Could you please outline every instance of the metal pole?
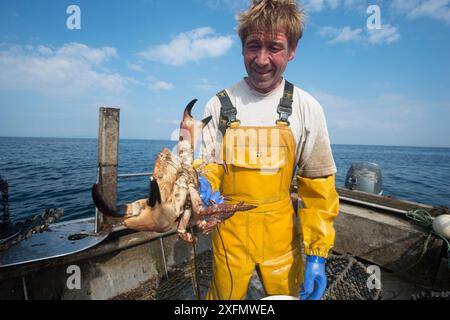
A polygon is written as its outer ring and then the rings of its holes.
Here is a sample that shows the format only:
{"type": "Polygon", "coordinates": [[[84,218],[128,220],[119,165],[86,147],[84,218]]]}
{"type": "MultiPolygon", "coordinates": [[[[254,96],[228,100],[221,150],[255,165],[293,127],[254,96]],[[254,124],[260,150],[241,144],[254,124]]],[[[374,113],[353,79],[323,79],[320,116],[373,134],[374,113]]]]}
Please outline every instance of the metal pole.
{"type": "Polygon", "coordinates": [[[119,173],[118,178],[130,178],[137,177],[150,176],[153,174],[149,172],[145,173],[136,173],[124,174],[120,174],[119,173]]]}
{"type": "Polygon", "coordinates": [[[407,210],[396,209],[396,208],[384,206],[379,204],[369,202],[346,197],[344,196],[339,196],[340,200],[342,200],[353,203],[359,204],[373,208],[385,210],[391,212],[399,213],[402,214],[406,214],[407,212],[407,210]]]}
{"type": "Polygon", "coordinates": [[[22,281],[22,287],[24,295],[24,300],[29,300],[27,287],[26,283],[25,276],[23,276],[21,277],[22,281]]]}
{"type": "MultiPolygon", "coordinates": [[[[103,197],[108,205],[114,208],[116,207],[117,197],[117,185],[118,157],[119,135],[120,109],[113,108],[101,107],[99,111],[99,124],[98,147],[98,181],[103,197]]],[[[102,231],[106,223],[104,220],[102,215],[96,209],[96,217],[95,232],[99,232],[102,231]]]]}
{"type": "Polygon", "coordinates": [[[160,243],[163,257],[164,267],[165,271],[166,279],[169,279],[169,277],[167,265],[165,252],[163,242],[163,237],[160,237],[160,243]]]}

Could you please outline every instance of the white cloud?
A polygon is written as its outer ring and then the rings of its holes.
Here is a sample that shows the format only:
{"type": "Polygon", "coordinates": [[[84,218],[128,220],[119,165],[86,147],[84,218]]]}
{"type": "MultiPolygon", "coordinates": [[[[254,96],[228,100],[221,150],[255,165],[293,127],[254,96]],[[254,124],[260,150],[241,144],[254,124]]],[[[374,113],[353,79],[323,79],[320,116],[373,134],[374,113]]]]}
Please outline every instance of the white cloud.
{"type": "Polygon", "coordinates": [[[419,0],[392,0],[391,5],[394,9],[402,13],[404,13],[408,12],[412,10],[419,4],[419,0]]]}
{"type": "Polygon", "coordinates": [[[173,88],[175,86],[171,83],[170,83],[163,81],[155,81],[150,84],[150,88],[154,90],[160,91],[161,90],[169,90],[173,88]]]}
{"type": "MultiPolygon", "coordinates": [[[[364,5],[367,7],[367,0],[297,0],[298,3],[309,12],[313,13],[316,12],[320,12],[324,10],[333,10],[343,6],[346,8],[350,8],[354,9],[356,8],[360,10],[364,5]]],[[[232,10],[236,12],[244,10],[249,7],[252,0],[201,0],[210,8],[223,10],[225,9],[232,10]]]]}
{"type": "Polygon", "coordinates": [[[0,46],[0,89],[13,90],[24,90],[36,92],[51,96],[73,96],[90,91],[91,92],[99,90],[118,93],[123,92],[127,84],[133,82],[133,80],[107,70],[104,65],[106,61],[117,57],[116,49],[111,47],[91,48],[86,45],[78,43],[68,43],[59,48],[54,49],[41,45],[36,47],[31,45],[19,46],[0,46]]]}
{"type": "Polygon", "coordinates": [[[49,56],[49,55],[53,54],[53,50],[50,48],[45,46],[39,45],[36,49],[41,55],[45,56],[49,56]]]}
{"type": "MultiPolygon", "coordinates": [[[[250,2],[252,1],[249,0],[206,0],[205,2],[207,6],[211,7],[210,8],[223,10],[224,9],[229,9],[234,11],[238,10],[242,10],[248,7],[250,2]]],[[[205,0],[201,0],[202,2],[205,0]]]]}
{"type": "Polygon", "coordinates": [[[400,35],[397,28],[387,24],[382,26],[379,30],[376,29],[370,30],[366,28],[364,30],[361,28],[352,29],[352,28],[348,26],[341,28],[337,28],[329,26],[321,27],[319,30],[319,34],[324,38],[331,39],[327,42],[331,44],[353,42],[359,43],[378,44],[387,43],[391,43],[396,42],[400,40],[400,35]]]}
{"type": "Polygon", "coordinates": [[[195,88],[201,90],[207,91],[216,90],[220,90],[220,88],[219,84],[211,82],[207,79],[206,78],[202,78],[201,80],[200,78],[200,83],[195,84],[194,87],[195,88]]]}
{"type": "MultiPolygon", "coordinates": [[[[412,19],[419,18],[429,18],[442,21],[450,24],[450,0],[391,0],[388,2],[393,10],[412,19]]],[[[349,9],[357,10],[363,13],[370,4],[367,0],[303,0],[306,10],[312,13],[338,9],[342,7],[349,9]]]]}
{"type": "Polygon", "coordinates": [[[429,17],[434,19],[441,20],[445,22],[450,24],[450,8],[449,6],[450,0],[431,0],[423,2],[418,6],[412,10],[409,16],[413,18],[424,17],[429,17]]]}
{"type": "Polygon", "coordinates": [[[305,0],[300,2],[308,12],[314,13],[317,12],[321,12],[325,10],[335,10],[342,7],[349,9],[358,10],[356,11],[364,12],[368,5],[366,0],[305,0]]]}
{"type": "Polygon", "coordinates": [[[339,5],[340,0],[307,0],[303,1],[304,8],[309,12],[320,12],[326,9],[336,9],[339,5]]]}
{"type": "Polygon", "coordinates": [[[144,70],[144,69],[141,65],[132,63],[128,63],[129,70],[130,69],[134,71],[143,72],[144,70]]]}
{"type": "Polygon", "coordinates": [[[396,27],[390,26],[392,25],[386,24],[388,25],[382,25],[381,29],[377,30],[378,29],[368,30],[367,29],[368,35],[367,41],[371,44],[390,43],[396,42],[400,40],[400,35],[396,27]]]}
{"type": "Polygon", "coordinates": [[[171,83],[164,81],[152,76],[150,76],[147,78],[149,82],[149,88],[156,91],[169,90],[174,88],[174,85],[171,83]]]}
{"type": "Polygon", "coordinates": [[[232,47],[232,36],[216,36],[213,29],[208,27],[191,30],[187,32],[181,33],[168,43],[150,47],[146,50],[138,53],[139,56],[148,60],[175,66],[181,66],[191,61],[195,61],[197,62],[202,59],[222,56],[232,47]]]}
{"type": "Polygon", "coordinates": [[[353,30],[347,26],[343,28],[338,28],[327,26],[319,28],[319,33],[322,37],[327,38],[331,38],[331,40],[327,42],[331,44],[337,43],[348,42],[359,42],[363,40],[362,34],[362,29],[358,28],[353,30]]]}
{"type": "Polygon", "coordinates": [[[392,8],[399,12],[408,16],[408,17],[413,19],[418,18],[430,18],[442,21],[450,25],[450,0],[392,0],[392,8]]]}

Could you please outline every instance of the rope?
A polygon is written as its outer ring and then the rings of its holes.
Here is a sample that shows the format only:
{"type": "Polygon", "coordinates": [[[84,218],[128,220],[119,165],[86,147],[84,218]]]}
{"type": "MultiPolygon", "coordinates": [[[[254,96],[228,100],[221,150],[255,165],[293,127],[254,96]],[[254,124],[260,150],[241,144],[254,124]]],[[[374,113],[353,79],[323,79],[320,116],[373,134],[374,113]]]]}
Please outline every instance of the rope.
{"type": "Polygon", "coordinates": [[[233,289],[233,279],[231,270],[229,265],[227,253],[220,231],[220,227],[216,227],[218,234],[220,238],[225,255],[226,263],[230,278],[230,291],[229,295],[228,300],[230,300],[232,295],[233,289]]]}
{"type": "Polygon", "coordinates": [[[413,210],[407,211],[405,215],[412,220],[416,222],[416,223],[425,227],[431,227],[434,219],[430,214],[429,212],[423,209],[415,209],[417,210],[413,210]]]}
{"type": "Polygon", "coordinates": [[[423,209],[417,209],[415,210],[411,210],[406,212],[405,216],[413,221],[417,224],[429,229],[429,233],[427,238],[424,244],[424,248],[418,262],[413,265],[413,266],[417,264],[422,258],[426,251],[432,234],[442,239],[446,245],[447,249],[448,267],[450,270],[450,244],[448,240],[444,236],[440,234],[435,232],[432,227],[433,221],[434,219],[429,212],[423,209]]]}
{"type": "Polygon", "coordinates": [[[193,266],[194,264],[193,271],[194,289],[195,289],[197,300],[201,300],[201,296],[199,284],[198,275],[198,265],[197,258],[196,245],[196,241],[195,239],[192,243],[193,249],[193,266]]]}

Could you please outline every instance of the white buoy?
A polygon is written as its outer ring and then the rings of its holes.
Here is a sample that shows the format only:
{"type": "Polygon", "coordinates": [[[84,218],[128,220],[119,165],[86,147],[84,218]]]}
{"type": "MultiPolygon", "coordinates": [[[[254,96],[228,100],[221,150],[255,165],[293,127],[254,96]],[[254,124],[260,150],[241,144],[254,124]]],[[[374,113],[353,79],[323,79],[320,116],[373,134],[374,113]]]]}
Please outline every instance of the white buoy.
{"type": "Polygon", "coordinates": [[[432,225],[434,232],[446,238],[446,239],[450,239],[450,215],[441,215],[437,217],[434,220],[432,225]]]}
{"type": "Polygon", "coordinates": [[[272,296],[268,296],[264,298],[260,299],[263,300],[301,300],[297,297],[286,295],[274,295],[272,296]]]}

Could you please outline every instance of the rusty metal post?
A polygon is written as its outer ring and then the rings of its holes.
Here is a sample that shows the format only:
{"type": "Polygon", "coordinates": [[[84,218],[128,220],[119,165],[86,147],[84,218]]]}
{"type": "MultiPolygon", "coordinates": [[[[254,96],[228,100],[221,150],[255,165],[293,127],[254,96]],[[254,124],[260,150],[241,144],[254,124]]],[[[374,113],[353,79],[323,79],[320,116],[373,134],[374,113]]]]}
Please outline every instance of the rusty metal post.
{"type": "MultiPolygon", "coordinates": [[[[102,193],[107,204],[114,208],[116,207],[117,197],[118,156],[119,136],[119,131],[120,109],[113,108],[101,107],[99,111],[99,124],[98,147],[98,182],[102,193]]],[[[96,217],[95,232],[100,232],[106,227],[104,219],[101,213],[96,210],[96,217]]]]}

